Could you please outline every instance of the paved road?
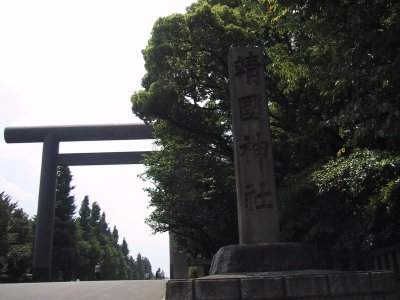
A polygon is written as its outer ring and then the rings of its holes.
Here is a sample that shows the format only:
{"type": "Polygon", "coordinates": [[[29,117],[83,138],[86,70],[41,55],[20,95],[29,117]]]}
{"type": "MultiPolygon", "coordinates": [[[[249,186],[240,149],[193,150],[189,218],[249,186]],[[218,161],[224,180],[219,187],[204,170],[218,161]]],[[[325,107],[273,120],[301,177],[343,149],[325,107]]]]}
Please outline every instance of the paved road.
{"type": "Polygon", "coordinates": [[[0,284],[0,300],[129,300],[160,300],[164,297],[166,281],[160,280],[135,280],[131,281],[93,281],[44,283],[31,283],[9,284],[0,284]]]}

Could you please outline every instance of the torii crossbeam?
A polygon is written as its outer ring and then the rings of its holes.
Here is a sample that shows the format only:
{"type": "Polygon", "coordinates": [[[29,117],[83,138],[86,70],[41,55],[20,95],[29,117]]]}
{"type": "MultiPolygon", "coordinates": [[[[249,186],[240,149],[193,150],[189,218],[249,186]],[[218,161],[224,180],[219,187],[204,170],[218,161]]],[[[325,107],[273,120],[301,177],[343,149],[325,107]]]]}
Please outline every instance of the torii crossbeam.
{"type": "Polygon", "coordinates": [[[153,127],[142,124],[121,124],[115,125],[52,126],[42,127],[9,127],[4,129],[4,138],[7,143],[24,143],[43,142],[43,149],[36,225],[33,268],[33,281],[51,281],[51,273],[52,251],[56,186],[57,166],[62,165],[74,166],[75,165],[100,165],[123,164],[139,164],[142,160],[142,155],[149,152],[144,151],[140,152],[124,152],[59,154],[59,143],[70,141],[94,141],[117,140],[128,140],[149,139],[153,139],[153,127]]]}

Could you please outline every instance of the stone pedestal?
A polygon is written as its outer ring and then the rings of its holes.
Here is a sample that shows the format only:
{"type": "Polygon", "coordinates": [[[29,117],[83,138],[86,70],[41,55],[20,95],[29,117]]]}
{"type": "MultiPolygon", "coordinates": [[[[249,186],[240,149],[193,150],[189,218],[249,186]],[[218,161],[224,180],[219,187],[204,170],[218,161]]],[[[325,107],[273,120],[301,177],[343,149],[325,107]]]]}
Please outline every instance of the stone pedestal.
{"type": "Polygon", "coordinates": [[[311,245],[300,243],[262,243],[260,244],[250,244],[232,245],[221,248],[214,256],[210,270],[210,275],[232,273],[255,272],[267,272],[301,270],[321,270],[326,269],[326,263],[320,254],[311,245]]]}
{"type": "Polygon", "coordinates": [[[166,293],[166,300],[237,300],[252,299],[256,300],[275,299],[289,299],[352,300],[396,300],[400,299],[396,291],[396,285],[394,274],[389,271],[375,271],[349,272],[314,270],[252,273],[214,275],[192,280],[171,280],[167,282],[166,293]]]}
{"type": "Polygon", "coordinates": [[[182,252],[177,250],[176,243],[175,241],[172,233],[169,234],[170,254],[170,278],[173,279],[187,279],[188,277],[188,258],[186,254],[182,252]]]}
{"type": "Polygon", "coordinates": [[[312,246],[296,243],[279,243],[279,221],[272,153],[272,146],[262,53],[261,48],[230,48],[229,55],[230,96],[232,110],[235,169],[238,215],[239,245],[223,247],[214,256],[209,276],[192,280],[172,280],[167,283],[166,300],[189,300],[300,299],[328,299],[332,300],[381,299],[396,299],[394,276],[392,272],[353,272],[323,271],[326,267],[322,258],[312,246]]]}
{"type": "Polygon", "coordinates": [[[284,299],[359,300],[400,300],[396,287],[396,283],[394,273],[390,271],[343,271],[325,270],[326,265],[320,254],[310,245],[299,243],[265,243],[261,244],[233,245],[221,248],[214,257],[211,265],[210,276],[189,280],[172,280],[167,283],[166,300],[239,300],[252,299],[257,300],[275,299],[280,300],[284,299]]]}

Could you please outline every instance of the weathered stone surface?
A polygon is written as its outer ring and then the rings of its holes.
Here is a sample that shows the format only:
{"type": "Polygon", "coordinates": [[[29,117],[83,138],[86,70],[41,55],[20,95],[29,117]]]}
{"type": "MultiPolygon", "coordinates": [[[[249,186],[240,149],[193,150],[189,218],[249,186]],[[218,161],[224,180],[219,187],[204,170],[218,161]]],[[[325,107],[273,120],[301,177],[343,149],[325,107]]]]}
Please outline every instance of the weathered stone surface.
{"type": "Polygon", "coordinates": [[[171,280],[167,282],[166,289],[166,300],[194,300],[193,293],[193,280],[171,280]]]}
{"type": "Polygon", "coordinates": [[[243,272],[265,272],[312,269],[316,270],[326,268],[324,260],[312,246],[306,244],[296,243],[263,243],[261,244],[254,244],[234,245],[223,247],[215,254],[211,265],[210,274],[238,273],[243,272]]]}
{"type": "Polygon", "coordinates": [[[387,271],[368,271],[370,272],[319,270],[296,270],[298,271],[265,272],[234,274],[218,274],[192,280],[171,280],[167,285],[166,300],[225,300],[246,299],[263,300],[274,299],[281,300],[285,299],[292,300],[296,299],[309,300],[400,300],[400,298],[392,288],[394,273],[387,271]],[[376,282],[374,288],[372,283],[375,277],[376,282]]]}
{"type": "Polygon", "coordinates": [[[226,279],[224,280],[196,280],[194,288],[195,290],[195,299],[198,300],[240,300],[240,280],[234,279],[226,279]]]}
{"type": "Polygon", "coordinates": [[[400,300],[400,294],[396,295],[397,294],[390,294],[392,295],[387,295],[385,296],[385,300],[400,300]]]}
{"type": "Polygon", "coordinates": [[[328,295],[328,291],[327,276],[323,275],[316,275],[314,276],[305,276],[285,277],[286,296],[295,298],[309,296],[324,296],[328,295]]]}
{"type": "Polygon", "coordinates": [[[228,59],[230,83],[230,95],[232,111],[235,170],[235,175],[237,196],[239,244],[253,244],[279,241],[279,222],[272,152],[271,129],[270,131],[264,72],[263,54],[260,48],[254,47],[230,47],[228,59]]]}
{"type": "Polygon", "coordinates": [[[262,278],[242,279],[241,282],[242,299],[252,299],[256,300],[275,299],[283,298],[285,294],[283,277],[272,277],[270,278],[262,278]]]}
{"type": "Polygon", "coordinates": [[[396,284],[395,279],[392,272],[388,271],[381,271],[377,272],[371,272],[372,284],[372,290],[375,292],[383,292],[381,291],[388,292],[394,292],[396,289],[396,284]]]}
{"type": "Polygon", "coordinates": [[[331,295],[349,294],[356,294],[361,292],[362,290],[365,294],[370,293],[372,288],[370,274],[366,272],[353,272],[349,273],[345,273],[335,274],[328,275],[329,284],[330,290],[331,295]]]}

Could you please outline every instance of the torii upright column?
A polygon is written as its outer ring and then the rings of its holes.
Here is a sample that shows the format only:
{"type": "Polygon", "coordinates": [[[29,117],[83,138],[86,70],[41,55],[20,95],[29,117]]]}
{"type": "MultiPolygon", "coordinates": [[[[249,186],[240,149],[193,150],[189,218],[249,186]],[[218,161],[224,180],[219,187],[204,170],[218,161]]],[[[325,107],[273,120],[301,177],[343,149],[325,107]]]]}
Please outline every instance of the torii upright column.
{"type": "Polygon", "coordinates": [[[33,270],[33,279],[36,281],[51,281],[51,272],[53,233],[56,191],[57,165],[89,165],[134,164],[141,163],[143,157],[141,156],[147,152],[117,152],[95,153],[71,153],[59,154],[59,142],[78,141],[125,140],[130,140],[153,139],[152,127],[144,124],[120,124],[116,125],[87,125],[32,127],[8,128],[4,129],[4,138],[7,143],[20,143],[43,142],[43,146],[42,163],[37,216],[34,253],[33,270]]]}
{"type": "Polygon", "coordinates": [[[50,281],[51,277],[52,250],[53,242],[54,215],[55,209],[57,170],[57,160],[59,149],[59,140],[55,135],[49,134],[44,138],[43,147],[41,172],[37,215],[35,237],[34,255],[33,264],[33,281],[50,281]]]}

